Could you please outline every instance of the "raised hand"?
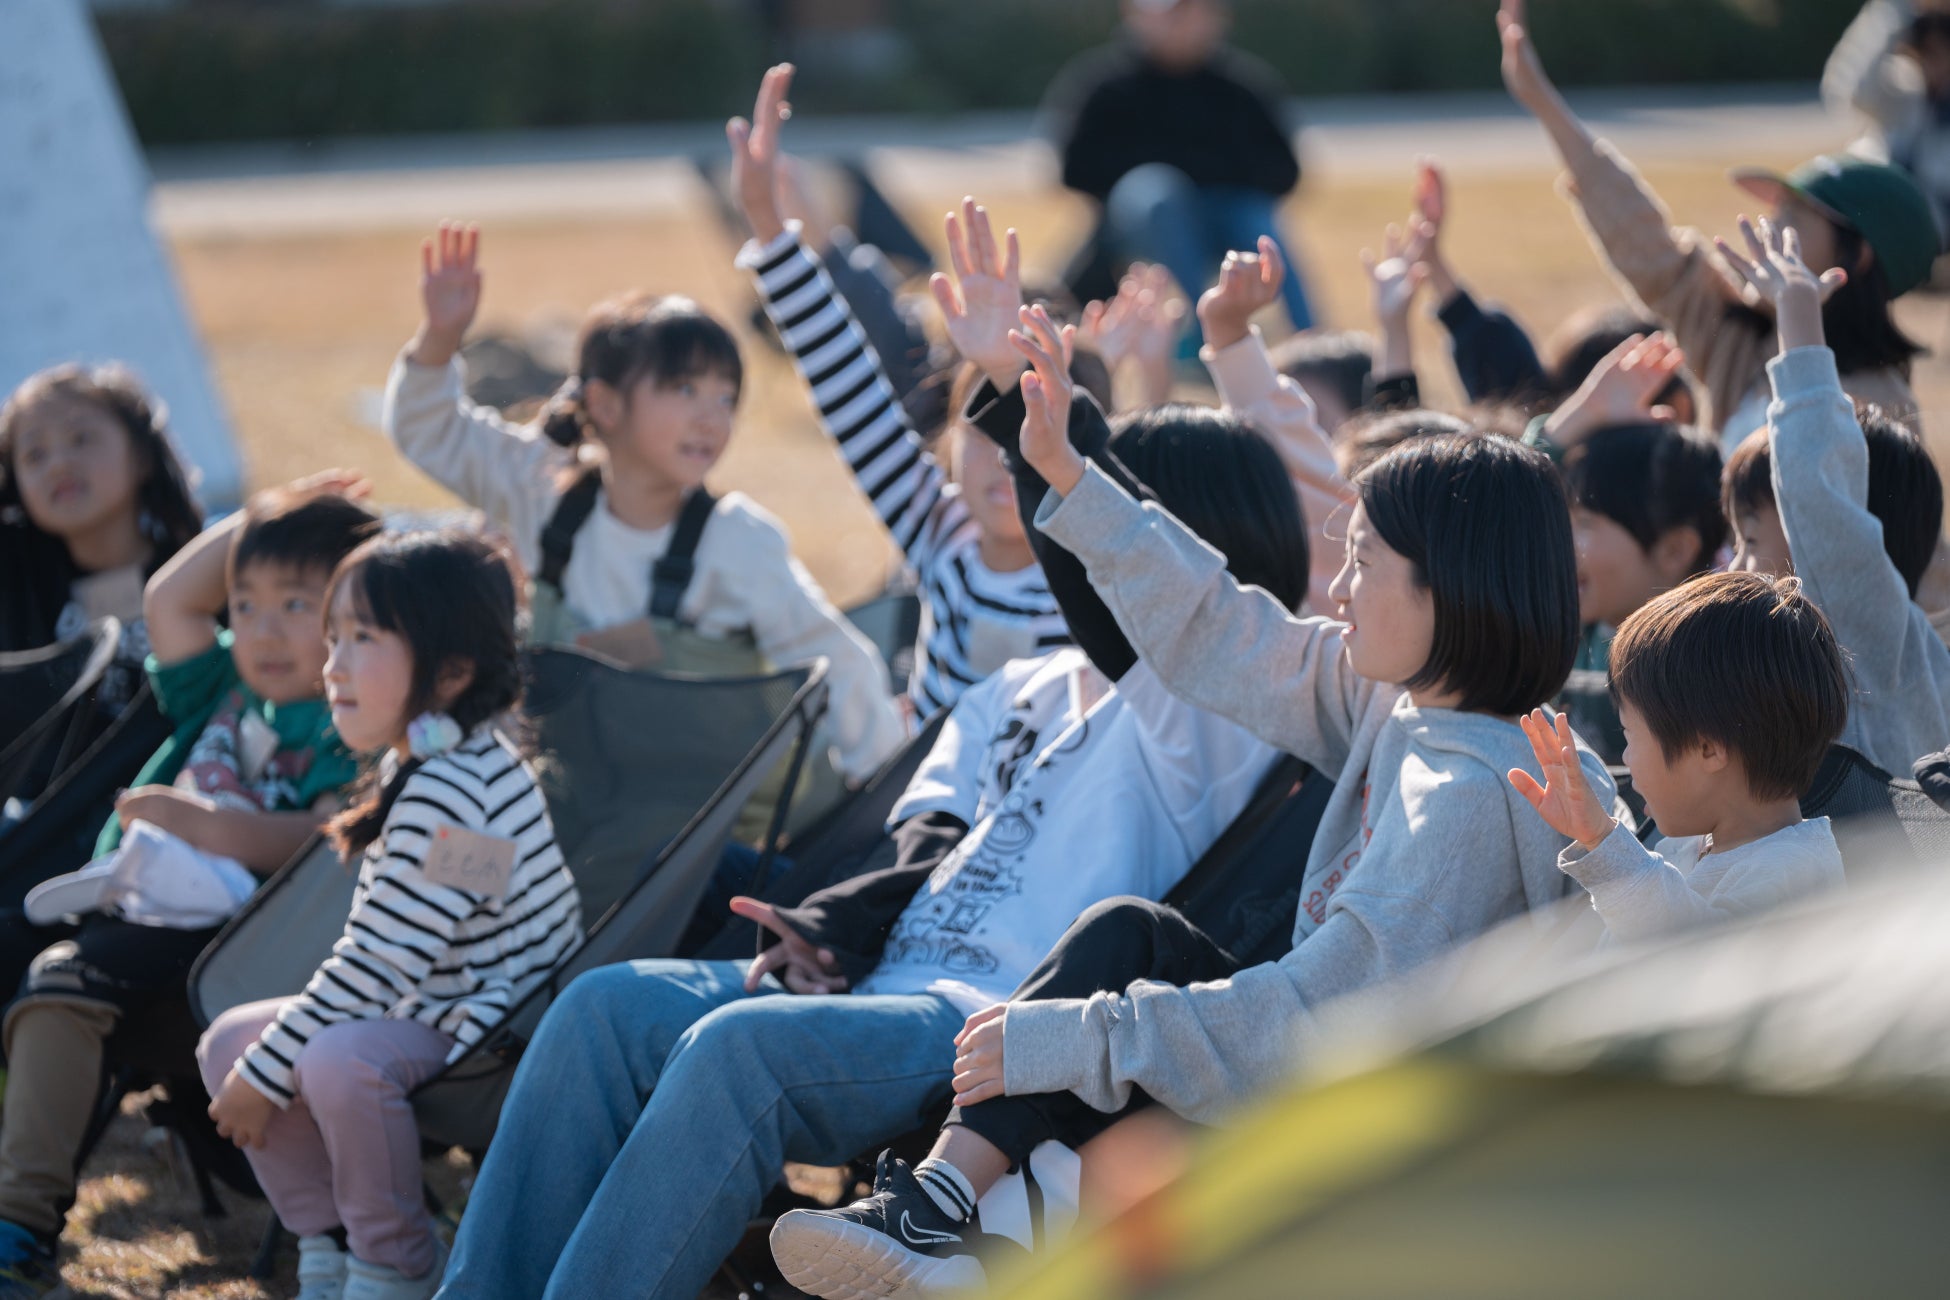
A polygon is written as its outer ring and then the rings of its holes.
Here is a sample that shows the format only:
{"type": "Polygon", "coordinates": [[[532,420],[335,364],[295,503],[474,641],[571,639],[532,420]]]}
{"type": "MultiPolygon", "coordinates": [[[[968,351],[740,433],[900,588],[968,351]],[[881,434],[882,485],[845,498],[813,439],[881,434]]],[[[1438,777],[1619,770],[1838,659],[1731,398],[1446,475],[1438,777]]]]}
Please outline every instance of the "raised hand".
{"type": "Polygon", "coordinates": [[[1496,19],[1502,46],[1501,72],[1506,89],[1517,102],[1534,114],[1543,115],[1555,106],[1557,93],[1544,68],[1527,29],[1525,0],[1501,0],[1496,19]]]}
{"type": "Polygon", "coordinates": [[[1583,770],[1570,722],[1563,713],[1556,716],[1555,727],[1541,708],[1519,718],[1545,780],[1542,785],[1524,769],[1510,769],[1508,779],[1551,828],[1590,851],[1595,849],[1618,825],[1593,792],[1583,770]]]}
{"type": "Polygon", "coordinates": [[[307,498],[325,495],[337,495],[356,501],[368,499],[372,491],[372,482],[361,470],[334,467],[295,479],[285,486],[285,491],[292,496],[307,498]]]}
{"type": "Polygon", "coordinates": [[[477,226],[442,222],[434,237],[423,241],[421,291],[424,313],[423,323],[411,347],[413,361],[430,366],[444,365],[459,351],[479,307],[483,280],[478,266],[479,234],[477,226]]]}
{"type": "Polygon", "coordinates": [[[1418,217],[1411,220],[1407,228],[1392,224],[1386,228],[1383,254],[1379,258],[1370,250],[1362,249],[1363,264],[1370,278],[1373,307],[1378,320],[1384,326],[1406,322],[1416,296],[1429,274],[1422,260],[1436,232],[1427,222],[1418,217]]]}
{"type": "Polygon", "coordinates": [[[751,120],[735,117],[727,123],[726,132],[732,155],[731,190],[757,240],[768,244],[784,230],[779,193],[779,139],[784,122],[790,119],[791,109],[787,98],[795,69],[787,62],[771,67],[763,76],[751,120]]]}
{"type": "Polygon", "coordinates": [[[1460,288],[1442,252],[1441,239],[1447,213],[1446,178],[1440,166],[1433,158],[1418,158],[1412,197],[1415,213],[1413,221],[1427,229],[1418,263],[1424,267],[1429,283],[1439,303],[1448,303],[1460,288]]]}
{"type": "Polygon", "coordinates": [[[1601,360],[1577,391],[1558,408],[1546,423],[1544,434],[1566,451],[1597,430],[1608,426],[1641,421],[1670,421],[1675,417],[1671,408],[1653,404],[1685,363],[1685,355],[1670,335],[1663,333],[1629,336],[1601,360]]]}
{"type": "Polygon", "coordinates": [[[1020,387],[1026,410],[1020,445],[1025,460],[1061,495],[1067,495],[1081,479],[1086,467],[1083,457],[1070,443],[1067,426],[1075,387],[1068,371],[1076,333],[1074,325],[1058,329],[1042,306],[1019,309],[1020,328],[1010,333],[1011,344],[1029,364],[1029,370],[1021,376],[1020,387]]]}
{"type": "Polygon", "coordinates": [[[750,897],[740,896],[731,900],[730,909],[734,914],[752,921],[779,938],[779,942],[761,953],[748,969],[744,983],[746,993],[756,992],[765,975],[776,972],[787,989],[796,994],[811,995],[843,993],[849,982],[839,971],[834,954],[829,950],[814,946],[781,919],[772,905],[750,897]]]}
{"type": "Polygon", "coordinates": [[[1766,216],[1756,225],[1743,215],[1738,224],[1750,257],[1739,256],[1722,238],[1714,241],[1725,262],[1775,308],[1783,352],[1804,346],[1822,346],[1826,341],[1821,309],[1829,297],[1847,283],[1848,271],[1839,267],[1817,274],[1803,261],[1799,233],[1792,226],[1778,227],[1766,216]]]}
{"type": "Polygon", "coordinates": [[[945,231],[954,277],[938,272],[930,279],[930,288],[941,311],[950,340],[961,356],[976,363],[999,391],[1013,385],[1023,369],[1021,358],[1009,340],[1022,306],[1019,240],[1015,229],[1008,230],[999,248],[986,210],[971,197],[964,199],[961,212],[946,214],[945,231]]]}
{"type": "Polygon", "coordinates": [[[1229,251],[1223,262],[1218,283],[1201,296],[1196,310],[1208,345],[1215,350],[1221,350],[1247,337],[1252,317],[1278,300],[1286,269],[1275,240],[1262,235],[1254,253],[1229,251]]]}

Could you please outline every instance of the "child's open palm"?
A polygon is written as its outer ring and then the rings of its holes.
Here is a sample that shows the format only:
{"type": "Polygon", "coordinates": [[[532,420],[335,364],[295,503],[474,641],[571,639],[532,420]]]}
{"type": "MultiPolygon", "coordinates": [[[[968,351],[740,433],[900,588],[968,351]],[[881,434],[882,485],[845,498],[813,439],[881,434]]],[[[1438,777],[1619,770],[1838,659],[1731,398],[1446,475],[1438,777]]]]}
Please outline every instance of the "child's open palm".
{"type": "Polygon", "coordinates": [[[1368,249],[1362,249],[1362,261],[1370,278],[1374,313],[1384,325],[1406,321],[1416,296],[1429,274],[1424,258],[1435,231],[1427,222],[1418,217],[1411,221],[1408,230],[1392,224],[1386,229],[1383,255],[1378,258],[1368,249]]]}
{"type": "Polygon", "coordinates": [[[1076,330],[1074,326],[1057,327],[1041,305],[1019,310],[1020,328],[1009,334],[1012,345],[1029,364],[1029,371],[1021,376],[1020,387],[1026,410],[1020,446],[1024,458],[1057,493],[1067,495],[1083,476],[1086,463],[1069,441],[1068,427],[1075,386],[1069,372],[1076,330]]]}
{"type": "Polygon", "coordinates": [[[756,238],[767,244],[784,231],[779,194],[780,134],[791,113],[788,97],[795,67],[784,62],[769,69],[762,79],[751,120],[736,117],[727,123],[726,132],[732,153],[731,189],[756,238]]]}
{"type": "Polygon", "coordinates": [[[1208,343],[1216,351],[1246,337],[1252,317],[1278,300],[1286,269],[1275,240],[1262,235],[1255,253],[1229,251],[1222,265],[1219,281],[1200,298],[1197,309],[1208,343]]]}
{"type": "Polygon", "coordinates": [[[1617,824],[1594,794],[1583,770],[1574,735],[1567,716],[1557,714],[1554,725],[1541,708],[1519,718],[1545,779],[1542,785],[1524,769],[1510,769],[1508,779],[1552,829],[1590,850],[1596,848],[1615,828],[1617,824]]]}
{"type": "Polygon", "coordinates": [[[951,343],[963,357],[977,364],[998,390],[1015,383],[1023,364],[1010,339],[1022,306],[1019,238],[1015,229],[1008,229],[1000,246],[995,238],[987,210],[968,196],[959,214],[951,211],[945,218],[945,232],[954,276],[936,272],[929,285],[942,314],[951,343]]]}
{"type": "Polygon", "coordinates": [[[1686,356],[1669,334],[1630,335],[1601,360],[1577,391],[1554,412],[1544,429],[1547,436],[1566,451],[1600,428],[1642,421],[1672,422],[1676,413],[1669,407],[1654,404],[1683,366],[1686,356]]]}
{"type": "Polygon", "coordinates": [[[1816,302],[1823,302],[1847,283],[1847,271],[1838,267],[1817,275],[1803,261],[1799,234],[1792,226],[1780,227],[1764,216],[1756,225],[1743,216],[1738,223],[1751,259],[1738,255],[1724,240],[1716,238],[1715,243],[1725,261],[1765,299],[1778,307],[1783,299],[1798,294],[1811,296],[1816,302]]]}
{"type": "Polygon", "coordinates": [[[443,221],[434,237],[423,241],[421,290],[425,319],[423,334],[422,360],[432,361],[429,351],[446,354],[437,358],[444,361],[460,348],[479,308],[483,279],[478,265],[479,235],[478,227],[443,221]]]}

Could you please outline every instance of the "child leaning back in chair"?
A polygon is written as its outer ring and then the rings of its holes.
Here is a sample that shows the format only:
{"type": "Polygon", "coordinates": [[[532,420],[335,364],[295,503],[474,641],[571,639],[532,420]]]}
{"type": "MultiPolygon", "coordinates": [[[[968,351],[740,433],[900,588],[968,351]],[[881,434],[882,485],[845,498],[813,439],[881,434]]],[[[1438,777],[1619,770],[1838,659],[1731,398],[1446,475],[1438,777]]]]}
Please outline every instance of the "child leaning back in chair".
{"type": "Polygon", "coordinates": [[[302,1300],[422,1300],[437,1288],[446,1257],[421,1197],[420,1140],[408,1095],[476,1042],[580,939],[580,907],[535,777],[495,722],[519,703],[518,592],[507,557],[476,537],[446,531],[379,538],[349,556],[334,579],[327,605],[325,676],[333,723],[349,746],[376,759],[365,787],[329,829],[341,850],[363,856],[346,930],[301,994],[226,1010],[204,1035],[197,1053],[219,1131],[245,1149],[278,1219],[299,1236],[302,1300]]]}
{"type": "MultiPolygon", "coordinates": [[[[76,1192],[76,1167],[108,1073],[111,1039],[127,1023],[185,1021],[184,982],[191,965],[255,875],[271,874],[315,832],[356,770],[330,723],[320,679],[326,651],[319,631],[325,590],[335,564],[380,527],[376,516],[343,493],[361,488],[356,476],[330,472],[265,495],[186,545],[149,580],[144,599],[154,696],[177,729],[122,796],[98,844],[102,857],[88,869],[44,883],[26,899],[29,925],[4,935],[0,960],[15,973],[34,955],[3,1024],[8,1067],[5,1125],[0,1126],[0,1300],[40,1295],[56,1282],[53,1246],[76,1192]],[[139,895],[156,893],[152,872],[178,880],[191,873],[214,885],[212,908],[159,915],[139,895]],[[129,880],[138,886],[132,899],[118,885],[129,880]]],[[[188,1033],[178,1048],[186,1087],[196,1087],[188,1033]]]]}
{"type": "Polygon", "coordinates": [[[1574,841],[1560,854],[1559,867],[1585,887],[1612,940],[1629,941],[1754,912],[1843,883],[1843,862],[1827,818],[1802,819],[1799,802],[1847,717],[1849,686],[1840,650],[1825,618],[1791,580],[1752,574],[1722,574],[1696,580],[1651,601],[1625,621],[1611,647],[1611,680],[1626,738],[1625,761],[1649,814],[1666,835],[1654,853],[1612,817],[1583,776],[1568,722],[1535,712],[1523,720],[1545,781],[1514,769],[1509,779],[1551,827],[1574,841]]]}

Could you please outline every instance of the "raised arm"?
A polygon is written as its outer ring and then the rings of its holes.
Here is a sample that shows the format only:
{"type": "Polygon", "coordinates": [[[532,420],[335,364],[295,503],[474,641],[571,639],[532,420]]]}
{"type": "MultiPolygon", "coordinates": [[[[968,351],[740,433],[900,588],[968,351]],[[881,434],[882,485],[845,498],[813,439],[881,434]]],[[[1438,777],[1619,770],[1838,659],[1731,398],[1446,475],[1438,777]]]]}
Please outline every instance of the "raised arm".
{"type": "Polygon", "coordinates": [[[1471,401],[1506,400],[1541,395],[1548,380],[1528,333],[1505,311],[1482,308],[1454,272],[1440,240],[1448,212],[1446,177],[1432,158],[1418,161],[1414,196],[1416,212],[1426,229],[1421,258],[1437,307],[1436,316],[1450,335],[1452,358],[1466,395],[1471,401]]]}
{"type": "Polygon", "coordinates": [[[1924,104],[1926,93],[1921,68],[1898,52],[1915,13],[1910,0],[1870,0],[1844,32],[1827,61],[1821,83],[1822,98],[1831,113],[1844,117],[1859,113],[1884,131],[1899,130],[1924,104]]]}

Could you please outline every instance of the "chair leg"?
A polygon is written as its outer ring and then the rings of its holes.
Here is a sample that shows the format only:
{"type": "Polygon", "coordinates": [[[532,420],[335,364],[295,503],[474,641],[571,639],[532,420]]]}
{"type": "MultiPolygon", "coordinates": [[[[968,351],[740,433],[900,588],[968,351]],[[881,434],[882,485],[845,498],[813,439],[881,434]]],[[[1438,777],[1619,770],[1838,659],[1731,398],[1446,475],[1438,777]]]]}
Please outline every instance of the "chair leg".
{"type": "Polygon", "coordinates": [[[277,1258],[286,1236],[286,1230],[274,1213],[268,1220],[263,1238],[249,1270],[248,1276],[255,1281],[268,1282],[274,1278],[277,1258]]]}

